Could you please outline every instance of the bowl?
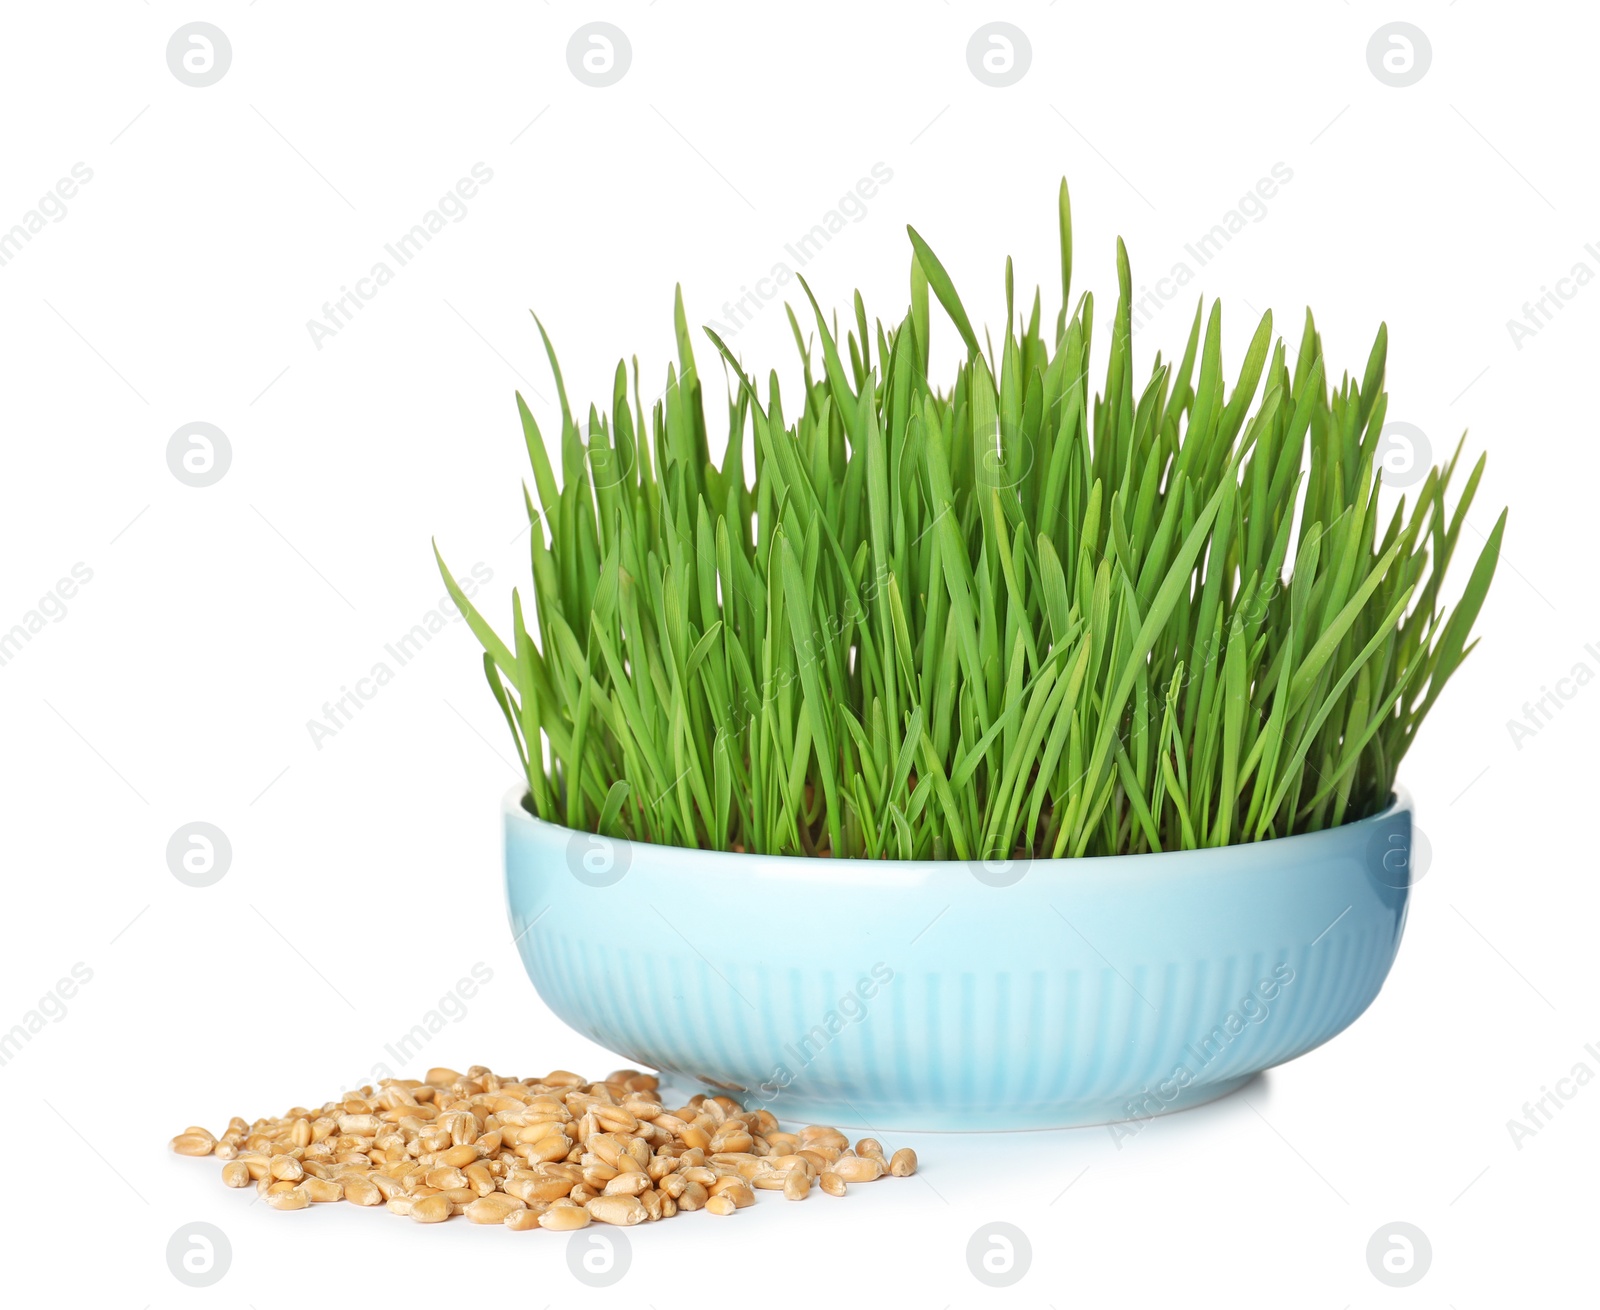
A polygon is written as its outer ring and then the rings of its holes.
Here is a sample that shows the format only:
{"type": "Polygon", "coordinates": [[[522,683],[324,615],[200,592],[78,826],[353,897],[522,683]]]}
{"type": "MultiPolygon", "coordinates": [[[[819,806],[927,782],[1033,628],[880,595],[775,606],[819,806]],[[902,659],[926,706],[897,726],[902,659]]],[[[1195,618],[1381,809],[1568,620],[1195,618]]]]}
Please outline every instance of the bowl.
{"type": "Polygon", "coordinates": [[[503,803],[508,914],[525,967],[543,1001],[571,1027],[640,1066],[720,1092],[781,1118],[904,1131],[1009,1130],[1137,1121],[1207,1102],[1322,1044],[1351,1024],[1377,997],[1399,946],[1409,897],[1412,803],[1401,791],[1381,813],[1329,830],[1206,850],[1100,857],[989,862],[836,860],[703,851],[611,839],[541,821],[524,808],[519,787],[503,803]]]}

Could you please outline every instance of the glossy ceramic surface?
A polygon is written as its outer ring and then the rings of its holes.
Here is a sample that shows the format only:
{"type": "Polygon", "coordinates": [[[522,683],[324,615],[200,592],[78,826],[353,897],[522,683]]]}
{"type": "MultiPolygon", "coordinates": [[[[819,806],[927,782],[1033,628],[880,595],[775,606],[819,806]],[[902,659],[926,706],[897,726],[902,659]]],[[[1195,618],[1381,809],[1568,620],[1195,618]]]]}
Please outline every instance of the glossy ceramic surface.
{"type": "Polygon", "coordinates": [[[548,824],[524,811],[518,788],[503,803],[508,914],[524,963],[541,997],[568,1024],[637,1065],[729,1094],[787,1120],[815,1120],[890,1130],[1019,1129],[1136,1120],[1207,1101],[1339,1034],[1374,1001],[1398,949],[1408,904],[1411,804],[1402,792],[1383,813],[1328,831],[1205,851],[1006,863],[841,861],[706,852],[617,841],[548,824]]]}

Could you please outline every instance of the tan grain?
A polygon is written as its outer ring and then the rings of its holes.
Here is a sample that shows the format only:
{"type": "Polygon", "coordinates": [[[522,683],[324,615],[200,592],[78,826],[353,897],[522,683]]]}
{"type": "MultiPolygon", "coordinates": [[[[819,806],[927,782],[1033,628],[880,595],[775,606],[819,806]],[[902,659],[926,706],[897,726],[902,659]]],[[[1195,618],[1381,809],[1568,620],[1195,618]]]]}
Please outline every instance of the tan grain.
{"type": "Polygon", "coordinates": [[[290,1210],[342,1200],[434,1224],[462,1214],[473,1224],[570,1231],[594,1222],[628,1226],[704,1209],[723,1217],[755,1203],[759,1192],[781,1191],[788,1200],[805,1200],[815,1186],[831,1196],[844,1196],[850,1184],[911,1175],[919,1167],[915,1151],[902,1147],[890,1157],[877,1137],[862,1137],[853,1146],[840,1130],[823,1124],[784,1132],[769,1110],[748,1111],[727,1095],[695,1095],[680,1107],[663,1105],[655,1076],[622,1069],[595,1083],[563,1069],[531,1079],[507,1078],[475,1064],[464,1072],[437,1066],[423,1079],[385,1079],[314,1107],[296,1106],[278,1118],[232,1119],[220,1139],[199,1125],[186,1128],[169,1142],[174,1153],[217,1158],[227,1187],[256,1187],[271,1209],[290,1210]]]}

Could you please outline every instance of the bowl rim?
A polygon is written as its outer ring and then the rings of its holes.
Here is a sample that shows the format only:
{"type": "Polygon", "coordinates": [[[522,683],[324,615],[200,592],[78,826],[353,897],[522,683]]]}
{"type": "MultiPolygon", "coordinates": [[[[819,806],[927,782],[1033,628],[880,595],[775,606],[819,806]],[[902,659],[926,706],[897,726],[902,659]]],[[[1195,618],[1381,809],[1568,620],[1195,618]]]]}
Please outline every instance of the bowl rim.
{"type": "MultiPolygon", "coordinates": [[[[1010,864],[1010,860],[992,861],[951,859],[881,860],[719,851],[610,837],[546,821],[525,808],[521,801],[531,792],[521,782],[506,792],[501,805],[505,819],[568,842],[574,835],[604,842],[625,842],[631,847],[707,861],[709,869],[729,869],[758,862],[764,869],[798,874],[808,868],[812,877],[836,875],[850,871],[881,874],[891,870],[969,869],[973,864],[1010,864]]],[[[1169,868],[1182,856],[1192,863],[1230,859],[1250,851],[1253,859],[1295,858],[1315,843],[1346,842],[1362,830],[1374,830],[1402,814],[1413,815],[1415,806],[1410,792],[1396,781],[1387,804],[1376,813],[1326,829],[1216,847],[1109,855],[1046,857],[1015,861],[1038,866],[1044,871],[1103,873],[1118,867],[1126,870],[1136,861],[1149,870],[1153,861],[1166,861],[1159,868],[1169,868]]]]}

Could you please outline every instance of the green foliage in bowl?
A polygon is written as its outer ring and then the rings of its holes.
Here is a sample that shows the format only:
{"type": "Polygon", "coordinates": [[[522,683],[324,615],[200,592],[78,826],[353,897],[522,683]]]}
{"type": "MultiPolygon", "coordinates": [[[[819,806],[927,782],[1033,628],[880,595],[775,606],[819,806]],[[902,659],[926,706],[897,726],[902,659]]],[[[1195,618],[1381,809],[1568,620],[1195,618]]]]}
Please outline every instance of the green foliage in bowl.
{"type": "Polygon", "coordinates": [[[1484,466],[1480,458],[1447,511],[1460,449],[1385,517],[1377,507],[1387,331],[1381,327],[1361,378],[1331,382],[1311,315],[1292,354],[1263,317],[1230,388],[1224,380],[1220,305],[1197,315],[1180,359],[1157,359],[1138,382],[1131,350],[1129,262],[1118,242],[1119,295],[1102,391],[1090,390],[1091,294],[1071,301],[1071,218],[1065,183],[1060,190],[1061,308],[1052,333],[1042,327],[1039,295],[1018,315],[1006,262],[1007,323],[999,347],[980,341],[942,264],[914,229],[910,308],[896,325],[870,324],[859,294],[843,337],[814,302],[815,341],[789,313],[804,369],[805,393],[783,401],[775,373],[762,385],[708,329],[727,376],[725,453],[715,463],[681,293],[675,309],[679,360],[649,414],[620,362],[608,412],[574,416],[543,325],[562,405],[559,482],[533,414],[517,396],[535,487],[529,495],[534,615],[513,591],[511,637],[503,641],[440,570],[485,650],[484,666],[527,771],[529,809],[553,823],[641,841],[720,850],[903,859],[1110,854],[1217,846],[1330,827],[1381,809],[1416,730],[1461,662],[1499,557],[1503,512],[1448,615],[1440,590],[1484,466]],[[965,357],[944,389],[929,380],[930,290],[961,335],[965,357]]]}

